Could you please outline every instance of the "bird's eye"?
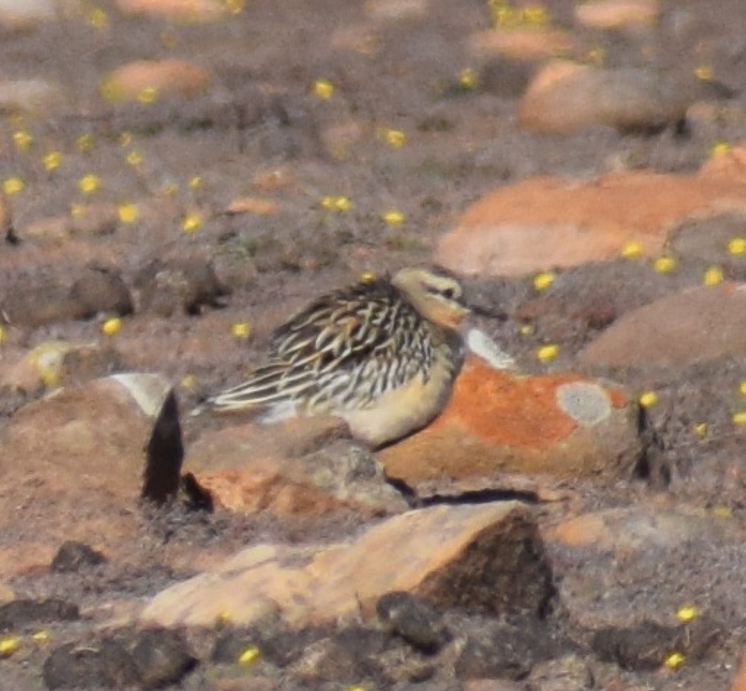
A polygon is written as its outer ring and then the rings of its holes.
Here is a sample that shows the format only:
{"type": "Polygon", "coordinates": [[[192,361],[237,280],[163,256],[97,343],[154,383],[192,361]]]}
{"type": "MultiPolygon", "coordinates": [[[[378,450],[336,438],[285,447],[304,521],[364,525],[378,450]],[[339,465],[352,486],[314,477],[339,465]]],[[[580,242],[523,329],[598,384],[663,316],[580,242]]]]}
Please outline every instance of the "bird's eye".
{"type": "Polygon", "coordinates": [[[456,298],[455,290],[452,288],[448,288],[442,291],[442,295],[447,299],[452,300],[455,296],[456,298]]]}

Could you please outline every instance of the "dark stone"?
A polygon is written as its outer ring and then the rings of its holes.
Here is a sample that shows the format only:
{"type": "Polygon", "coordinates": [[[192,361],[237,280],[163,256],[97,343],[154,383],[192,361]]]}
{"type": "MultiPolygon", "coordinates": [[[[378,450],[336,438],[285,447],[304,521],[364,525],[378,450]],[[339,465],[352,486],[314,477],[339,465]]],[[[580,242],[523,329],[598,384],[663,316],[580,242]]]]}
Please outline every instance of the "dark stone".
{"type": "Polygon", "coordinates": [[[14,325],[37,326],[48,323],[77,319],[80,315],[76,301],[70,298],[66,290],[55,283],[43,282],[38,285],[26,284],[19,285],[18,289],[4,296],[0,306],[0,310],[8,324],[14,325]]]}
{"type": "Polygon", "coordinates": [[[217,637],[211,656],[212,661],[226,663],[236,663],[240,655],[250,646],[257,646],[263,659],[279,667],[285,667],[301,657],[306,648],[315,642],[328,636],[328,631],[317,627],[307,627],[297,630],[287,630],[270,626],[263,629],[256,627],[245,629],[226,629],[217,637]]]}
{"type": "Polygon", "coordinates": [[[197,660],[192,656],[182,633],[178,631],[163,629],[148,629],[137,634],[136,641],[132,654],[132,658],[137,669],[144,688],[158,688],[176,683],[195,667],[197,660]]]}
{"type": "Polygon", "coordinates": [[[108,267],[92,266],[85,269],[84,273],[73,284],[69,292],[70,297],[76,304],[78,318],[89,319],[101,313],[109,313],[121,316],[131,314],[134,310],[132,297],[128,288],[117,271],[108,267]]]}
{"type": "Polygon", "coordinates": [[[56,572],[76,572],[88,567],[99,565],[106,562],[105,556],[101,553],[94,550],[86,544],[76,541],[66,541],[61,545],[53,559],[51,565],[51,569],[56,572]]]}
{"type": "Polygon", "coordinates": [[[485,679],[498,678],[519,679],[525,677],[537,662],[550,658],[553,653],[550,634],[543,622],[533,617],[522,617],[511,622],[495,621],[487,623],[483,628],[471,631],[455,664],[455,672],[458,679],[485,679]]]}
{"type": "Polygon", "coordinates": [[[56,689],[106,686],[120,688],[139,684],[140,678],[132,658],[123,645],[112,639],[106,639],[96,646],[67,643],[53,650],[44,663],[42,672],[45,685],[49,689],[56,689]]]}
{"type": "Polygon", "coordinates": [[[181,428],[179,420],[178,406],[175,394],[172,389],[165,399],[147,445],[142,498],[161,505],[177,494],[180,483],[180,472],[184,455],[181,428]]]}
{"type": "Polygon", "coordinates": [[[725,626],[709,617],[703,616],[695,619],[691,622],[677,626],[664,626],[654,622],[645,621],[638,625],[626,628],[609,627],[596,631],[591,640],[591,647],[601,660],[618,664],[622,668],[639,671],[656,669],[660,667],[671,652],[678,652],[690,659],[701,659],[719,639],[725,626]]]}
{"type": "Polygon", "coordinates": [[[638,626],[627,628],[610,627],[598,630],[591,639],[591,646],[601,660],[618,664],[622,668],[639,671],[657,669],[662,665],[667,655],[677,649],[675,643],[679,631],[678,627],[668,627],[652,622],[644,622],[638,626]]]}
{"type": "Polygon", "coordinates": [[[482,90],[506,98],[518,98],[524,93],[532,75],[535,70],[535,66],[529,62],[500,57],[492,57],[484,66],[479,77],[479,85],[482,90]]]}
{"type": "Polygon", "coordinates": [[[527,512],[515,510],[505,517],[498,529],[478,535],[469,548],[472,554],[468,560],[458,561],[432,575],[418,589],[418,594],[433,602],[444,612],[454,608],[469,612],[489,612],[502,615],[517,614],[543,617],[550,613],[556,593],[552,580],[551,569],[545,554],[544,546],[535,521],[527,512]]]}
{"type": "Polygon", "coordinates": [[[415,648],[427,654],[433,654],[440,650],[448,640],[448,635],[444,627],[441,615],[425,601],[407,592],[401,591],[395,591],[382,596],[377,602],[376,609],[379,619],[385,627],[399,635],[415,648]]]}
{"type": "Polygon", "coordinates": [[[26,625],[41,622],[68,621],[79,619],[79,609],[77,605],[60,599],[50,598],[49,599],[35,600],[19,599],[0,605],[0,630],[13,630],[26,625]]]}
{"type": "Polygon", "coordinates": [[[204,307],[220,307],[220,298],[227,294],[226,289],[220,284],[211,260],[196,256],[171,260],[155,259],[138,271],[134,283],[140,291],[140,302],[142,309],[166,317],[182,314],[198,315],[204,307]]]}

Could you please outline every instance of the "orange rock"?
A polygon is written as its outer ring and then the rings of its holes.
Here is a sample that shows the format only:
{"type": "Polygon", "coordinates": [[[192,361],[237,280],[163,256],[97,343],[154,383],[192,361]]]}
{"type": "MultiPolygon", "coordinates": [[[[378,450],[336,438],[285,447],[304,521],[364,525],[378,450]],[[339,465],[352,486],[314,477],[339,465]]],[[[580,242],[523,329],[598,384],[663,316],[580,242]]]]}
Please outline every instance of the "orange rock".
{"type": "Polygon", "coordinates": [[[587,27],[599,29],[611,29],[630,25],[649,24],[654,22],[658,17],[661,10],[658,0],[596,0],[592,2],[579,3],[575,8],[575,17],[579,24],[587,27]]]}
{"type": "Polygon", "coordinates": [[[497,502],[483,505],[441,506],[403,513],[373,527],[352,543],[303,547],[260,545],[243,551],[214,570],[167,589],[155,597],[143,612],[143,619],[165,625],[211,625],[223,615],[236,624],[246,624],[279,609],[284,619],[293,625],[330,622],[354,614],[372,615],[378,598],[391,591],[404,590],[424,597],[436,605],[496,612],[540,612],[552,595],[551,576],[529,507],[517,502],[497,502]]]}
{"type": "Polygon", "coordinates": [[[746,185],[746,145],[741,144],[711,157],[702,165],[700,173],[705,176],[739,182],[746,185]]]}
{"type": "Polygon", "coordinates": [[[222,18],[227,13],[224,4],[218,0],[117,0],[117,6],[120,11],[126,14],[145,14],[159,17],[197,21],[208,21],[222,18]]]}
{"type": "Polygon", "coordinates": [[[452,397],[442,415],[429,427],[397,444],[382,450],[379,454],[389,476],[413,483],[443,476],[453,479],[487,476],[497,473],[546,473],[560,478],[603,474],[610,480],[630,470],[638,448],[633,406],[620,389],[573,373],[524,376],[492,368],[473,357],[457,379],[452,397]]]}
{"type": "Polygon", "coordinates": [[[257,215],[272,215],[277,213],[277,205],[273,200],[257,197],[242,197],[232,200],[226,208],[226,212],[230,214],[234,214],[251,213],[257,215]]]}
{"type": "Polygon", "coordinates": [[[470,206],[453,229],[442,238],[435,254],[435,261],[454,271],[469,275],[518,275],[556,267],[570,267],[617,257],[628,242],[638,242],[642,256],[656,256],[666,244],[668,230],[690,215],[721,212],[725,209],[746,211],[746,185],[742,180],[704,173],[697,175],[671,175],[642,171],[613,172],[593,181],[577,182],[554,176],[541,176],[495,190],[470,206]]]}
{"type": "Polygon", "coordinates": [[[8,540],[0,555],[0,576],[19,573],[23,569],[48,565],[62,541],[77,539],[109,554],[132,543],[138,531],[137,514],[134,510],[143,490],[143,452],[171,384],[158,375],[116,375],[64,390],[54,396],[28,404],[16,412],[4,431],[0,448],[0,472],[4,480],[0,492],[0,530],[8,540]],[[44,531],[28,534],[27,525],[44,526],[44,531]]]}
{"type": "Polygon", "coordinates": [[[249,513],[266,510],[285,515],[319,516],[342,508],[352,508],[369,515],[406,510],[406,504],[396,491],[385,483],[372,455],[350,440],[345,423],[339,418],[310,417],[289,419],[275,425],[244,424],[206,433],[191,446],[184,470],[193,473],[200,487],[209,493],[214,503],[234,511],[249,513]]]}
{"type": "Polygon", "coordinates": [[[559,29],[551,28],[530,27],[525,29],[518,28],[509,30],[490,29],[481,31],[472,35],[469,40],[470,51],[478,57],[488,56],[497,54],[510,58],[521,60],[533,60],[563,55],[571,51],[573,47],[573,39],[569,34],[559,29]]]}
{"type": "Polygon", "coordinates": [[[203,68],[183,60],[169,59],[167,60],[140,60],[128,63],[114,70],[106,76],[101,85],[101,91],[106,99],[114,102],[136,100],[146,98],[157,98],[162,95],[177,95],[186,96],[205,91],[211,82],[209,73],[203,68]]]}
{"type": "Polygon", "coordinates": [[[746,691],[746,652],[741,660],[735,679],[731,687],[730,691],[746,691]]]}

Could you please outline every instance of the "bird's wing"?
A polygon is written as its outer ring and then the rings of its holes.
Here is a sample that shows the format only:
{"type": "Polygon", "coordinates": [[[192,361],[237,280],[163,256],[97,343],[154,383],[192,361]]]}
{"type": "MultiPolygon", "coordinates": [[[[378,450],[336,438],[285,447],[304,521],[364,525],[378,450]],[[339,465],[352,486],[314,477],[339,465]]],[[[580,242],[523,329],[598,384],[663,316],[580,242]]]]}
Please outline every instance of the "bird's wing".
{"type": "Polygon", "coordinates": [[[345,399],[357,393],[370,398],[377,394],[376,387],[369,385],[376,368],[393,371],[394,375],[403,379],[411,374],[398,371],[395,365],[399,344],[402,322],[416,317],[412,308],[402,302],[389,284],[381,281],[375,285],[360,284],[341,289],[318,298],[273,334],[267,363],[255,370],[247,381],[216,396],[210,401],[217,410],[236,410],[271,404],[290,399],[302,399],[321,409],[332,399],[345,399]]]}

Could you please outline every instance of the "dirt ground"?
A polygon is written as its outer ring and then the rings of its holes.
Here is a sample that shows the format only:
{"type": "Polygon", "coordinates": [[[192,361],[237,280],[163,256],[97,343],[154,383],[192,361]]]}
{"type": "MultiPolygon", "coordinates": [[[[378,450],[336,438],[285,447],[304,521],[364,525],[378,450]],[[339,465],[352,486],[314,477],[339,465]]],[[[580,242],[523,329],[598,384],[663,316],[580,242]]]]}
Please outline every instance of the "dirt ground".
{"type": "MultiPolygon", "coordinates": [[[[15,235],[22,243],[1,246],[0,297],[32,312],[61,286],[68,286],[89,262],[115,268],[132,287],[154,261],[210,260],[228,293],[218,299],[223,309],[135,309],[119,335],[120,368],[163,372],[176,381],[185,411],[222,386],[235,383],[260,353],[270,331],[312,294],[354,279],[364,270],[383,272],[428,261],[434,244],[471,202],[495,187],[545,173],[592,178],[620,162],[664,172],[696,171],[715,142],[746,140],[743,88],[746,83],[746,4],[739,0],[665,0],[658,27],[637,31],[594,31],[577,27],[572,20],[573,1],[544,0],[550,18],[575,36],[581,53],[602,50],[606,66],[651,66],[688,74],[705,64],[734,95],[711,118],[695,120],[684,134],[671,128],[652,134],[620,133],[603,126],[564,136],[535,135],[517,128],[514,107],[535,64],[474,57],[468,47],[468,36],[491,25],[486,1],[430,2],[422,15],[397,21],[370,20],[363,3],[340,0],[249,0],[240,13],[218,23],[173,23],[146,17],[126,17],[102,0],[108,23],[102,30],[86,19],[94,3],[70,3],[71,17],[0,36],[3,79],[41,78],[61,85],[61,101],[40,115],[20,118],[8,111],[0,121],[0,179],[21,177],[27,188],[9,198],[15,235]],[[108,71],[132,59],[186,58],[209,70],[213,85],[204,95],[113,105],[102,98],[98,86],[108,71]],[[59,242],[28,234],[42,220],[75,213],[76,204],[94,204],[149,208],[137,222],[59,242]],[[268,205],[262,213],[229,213],[231,201],[248,197],[268,205]],[[88,196],[78,188],[81,176],[99,177],[100,188],[88,196]],[[252,329],[247,340],[235,339],[229,327],[243,321],[252,329]],[[322,79],[335,85],[330,99],[320,98],[313,88],[322,79]],[[61,151],[62,165],[46,171],[44,155],[61,151]],[[401,224],[383,218],[393,209],[405,215],[401,224]],[[30,133],[33,142],[19,147],[17,132],[30,133]],[[194,233],[183,228],[190,218],[198,219],[194,233]],[[463,79],[470,68],[476,80],[463,79]]],[[[600,372],[636,390],[656,389],[663,403],[650,413],[671,480],[665,487],[667,500],[708,509],[721,506],[738,518],[745,518],[743,433],[729,421],[738,402],[733,383],[746,378],[746,355],[685,368],[600,372]],[[691,436],[695,421],[709,425],[706,439],[691,436]]],[[[579,306],[606,295],[619,316],[653,299],[699,281],[701,263],[684,261],[675,279],[661,277],[642,264],[622,260],[563,272],[550,294],[551,314],[538,321],[532,336],[520,335],[517,315],[532,295],[530,279],[470,279],[466,284],[473,298],[505,313],[505,319],[476,319],[528,371],[548,369],[532,356],[537,344],[552,339],[563,355],[551,368],[575,368],[574,355],[599,331],[577,316],[579,306]]],[[[720,654],[678,676],[630,675],[626,689],[726,689],[744,641],[746,550],[696,544],[669,554],[667,563],[651,569],[650,586],[633,604],[658,610],[688,594],[702,598],[728,629],[720,654]]],[[[222,514],[193,516],[177,514],[143,526],[200,545],[215,540],[238,547],[262,536],[293,541],[341,537],[360,526],[354,515],[294,526],[268,517],[240,519],[222,514]]],[[[153,555],[141,553],[132,560],[139,565],[81,580],[55,575],[22,579],[12,587],[30,596],[65,594],[87,603],[152,593],[184,574],[161,572],[153,555]]],[[[90,342],[102,338],[99,319],[8,325],[2,348],[23,351],[50,339],[90,342]]],[[[650,490],[638,485],[586,490],[585,508],[626,505],[650,490]]],[[[725,267],[730,278],[746,279],[746,269],[737,264],[725,267]]],[[[6,421],[20,401],[7,398],[0,407],[6,421]]],[[[22,663],[0,662],[21,679],[22,663]]],[[[186,422],[187,441],[197,433],[197,423],[186,422]]]]}

